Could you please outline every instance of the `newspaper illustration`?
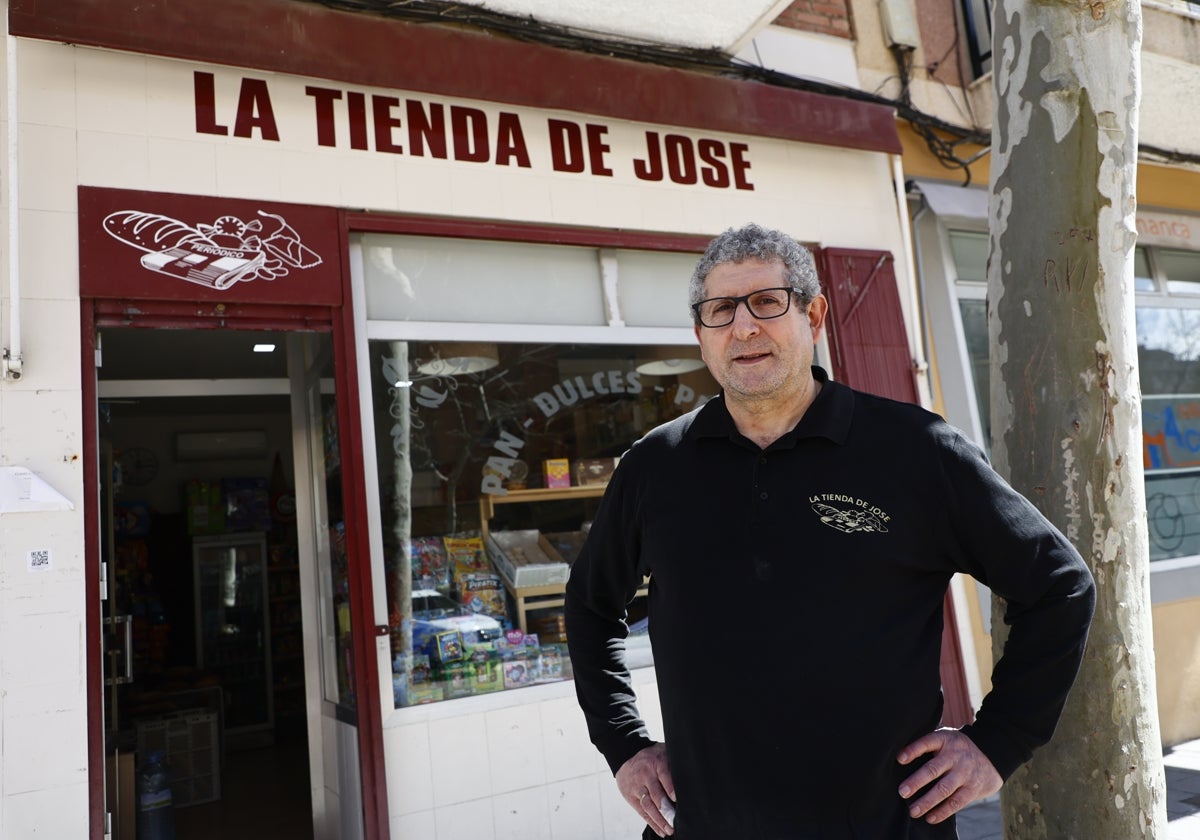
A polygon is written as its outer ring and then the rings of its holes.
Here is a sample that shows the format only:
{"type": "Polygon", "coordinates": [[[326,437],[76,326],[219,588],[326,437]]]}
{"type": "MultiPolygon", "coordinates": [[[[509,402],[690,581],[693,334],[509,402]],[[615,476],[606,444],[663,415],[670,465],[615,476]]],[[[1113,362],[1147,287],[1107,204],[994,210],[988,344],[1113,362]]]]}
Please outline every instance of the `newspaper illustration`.
{"type": "Polygon", "coordinates": [[[257,218],[245,221],[233,215],[222,215],[211,224],[199,223],[194,226],[168,216],[131,210],[111,212],[103,221],[104,230],[119,241],[146,252],[141,258],[141,265],[150,270],[217,290],[225,290],[237,283],[258,280],[272,281],[285,276],[293,269],[310,269],[324,262],[319,255],[303,243],[299,234],[280,215],[260,210],[257,218]],[[265,232],[268,225],[275,229],[265,232]]]}

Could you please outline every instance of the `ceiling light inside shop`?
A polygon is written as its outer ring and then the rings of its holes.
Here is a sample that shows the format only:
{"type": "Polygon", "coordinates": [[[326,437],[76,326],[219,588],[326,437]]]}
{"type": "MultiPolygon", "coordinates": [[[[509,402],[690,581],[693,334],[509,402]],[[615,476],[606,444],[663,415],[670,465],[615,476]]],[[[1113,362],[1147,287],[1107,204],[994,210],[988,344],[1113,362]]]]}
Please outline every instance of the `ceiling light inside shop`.
{"type": "Polygon", "coordinates": [[[650,358],[638,365],[636,369],[639,374],[651,376],[660,376],[679,375],[692,372],[704,368],[705,364],[699,356],[698,352],[685,347],[663,347],[654,349],[650,354],[650,358]]]}
{"type": "Polygon", "coordinates": [[[448,342],[433,346],[435,357],[418,365],[417,369],[420,373],[433,376],[448,376],[477,373],[496,367],[499,363],[498,347],[495,343],[485,342],[448,342]]]}
{"type": "Polygon", "coordinates": [[[261,343],[253,345],[253,352],[260,353],[270,353],[275,351],[277,345],[268,343],[261,343]]]}

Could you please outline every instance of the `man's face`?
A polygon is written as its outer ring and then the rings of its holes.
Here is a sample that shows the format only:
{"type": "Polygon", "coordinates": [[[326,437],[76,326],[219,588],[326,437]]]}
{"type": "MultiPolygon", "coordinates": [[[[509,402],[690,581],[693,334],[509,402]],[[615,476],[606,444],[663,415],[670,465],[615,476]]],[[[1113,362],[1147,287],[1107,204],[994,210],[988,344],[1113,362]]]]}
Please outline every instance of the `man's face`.
{"type": "MultiPolygon", "coordinates": [[[[825,298],[819,295],[810,302],[806,312],[794,296],[788,311],[783,316],[766,320],[755,319],[743,303],[737,306],[733,323],[720,328],[695,327],[703,358],[713,376],[725,390],[728,401],[743,402],[786,398],[805,393],[810,380],[815,344],[822,330],[827,307],[825,298]]],[[[707,276],[705,298],[745,295],[758,290],[787,285],[784,266],[780,260],[769,261],[748,260],[744,262],[718,265],[707,276]]]]}

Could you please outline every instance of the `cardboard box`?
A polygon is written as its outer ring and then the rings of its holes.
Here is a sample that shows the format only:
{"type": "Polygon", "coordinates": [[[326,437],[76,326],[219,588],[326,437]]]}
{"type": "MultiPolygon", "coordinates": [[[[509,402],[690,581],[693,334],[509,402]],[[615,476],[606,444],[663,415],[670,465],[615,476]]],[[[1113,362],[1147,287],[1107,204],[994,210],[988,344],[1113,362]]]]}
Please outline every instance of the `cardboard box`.
{"type": "Polygon", "coordinates": [[[570,468],[570,460],[565,459],[551,459],[544,461],[545,487],[550,488],[571,487],[570,468]]]}
{"type": "Polygon", "coordinates": [[[566,532],[548,532],[543,535],[552,550],[550,556],[552,560],[558,560],[572,565],[582,549],[587,534],[581,530],[566,532]]]}
{"type": "Polygon", "coordinates": [[[569,577],[570,567],[559,559],[555,551],[537,530],[517,530],[513,531],[496,531],[490,533],[488,551],[497,569],[513,588],[539,586],[565,583],[569,577]]]}
{"type": "Polygon", "coordinates": [[[606,458],[598,458],[578,459],[575,463],[575,483],[580,486],[600,485],[607,484],[619,461],[618,457],[610,457],[606,458]]]}

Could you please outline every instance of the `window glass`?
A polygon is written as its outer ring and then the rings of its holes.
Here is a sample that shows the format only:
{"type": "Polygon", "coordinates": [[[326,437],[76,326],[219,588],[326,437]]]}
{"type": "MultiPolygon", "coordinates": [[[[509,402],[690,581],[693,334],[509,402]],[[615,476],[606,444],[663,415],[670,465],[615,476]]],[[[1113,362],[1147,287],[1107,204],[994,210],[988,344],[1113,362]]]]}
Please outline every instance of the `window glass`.
{"type": "Polygon", "coordinates": [[[984,438],[983,445],[989,452],[991,437],[989,343],[986,308],[986,301],[975,299],[960,299],[959,303],[968,358],[980,420],[984,438]]]}
{"type": "Polygon", "coordinates": [[[690,279],[699,257],[694,254],[624,250],[617,252],[620,306],[623,320],[629,326],[664,327],[692,327],[693,323],[687,303],[690,279]]]}
{"type": "Polygon", "coordinates": [[[606,325],[598,254],[594,248],[369,233],[361,237],[368,320],[576,325],[606,325]]]}
{"type": "MultiPolygon", "coordinates": [[[[398,707],[506,690],[570,677],[561,604],[565,580],[598,505],[608,475],[630,444],[653,426],[694,409],[719,391],[692,347],[379,341],[370,342],[371,399],[375,423],[395,702],[398,707]]],[[[650,664],[643,597],[630,607],[631,635],[627,646],[632,666],[650,664]]]]}
{"type": "Polygon", "coordinates": [[[987,282],[988,235],[985,233],[962,231],[950,231],[949,238],[956,269],[957,280],[969,282],[987,282]]]}
{"type": "Polygon", "coordinates": [[[1156,251],[1156,262],[1167,279],[1168,292],[1192,295],[1200,295],[1200,252],[1169,250],[1156,251]]]}
{"type": "Polygon", "coordinates": [[[1135,251],[1134,266],[1135,291],[1155,291],[1157,287],[1150,269],[1147,252],[1144,247],[1136,247],[1135,251]]]}
{"type": "Polygon", "coordinates": [[[1158,308],[1142,307],[1137,310],[1137,333],[1142,392],[1142,428],[1151,560],[1200,554],[1200,363],[1200,309],[1158,308]]]}

